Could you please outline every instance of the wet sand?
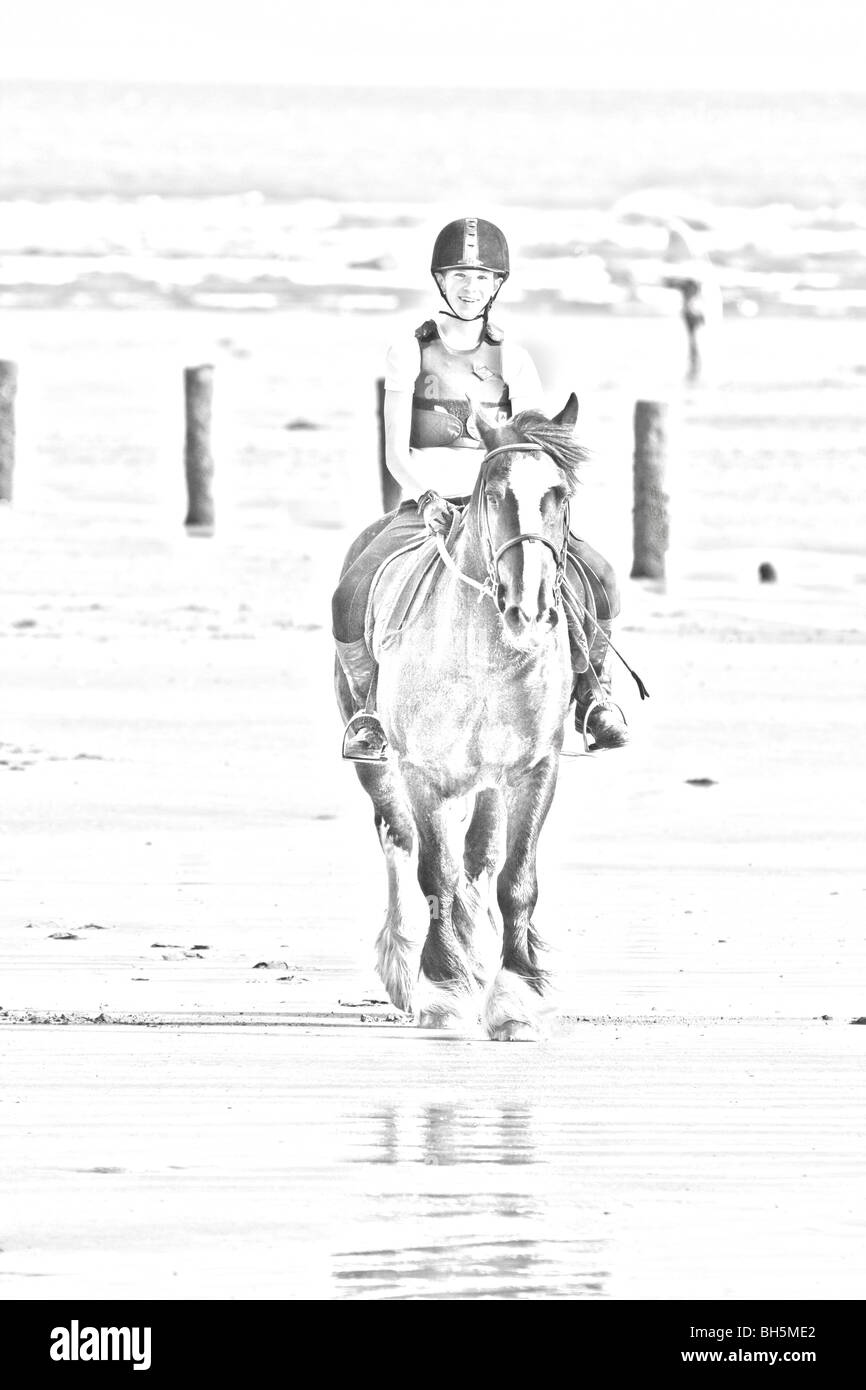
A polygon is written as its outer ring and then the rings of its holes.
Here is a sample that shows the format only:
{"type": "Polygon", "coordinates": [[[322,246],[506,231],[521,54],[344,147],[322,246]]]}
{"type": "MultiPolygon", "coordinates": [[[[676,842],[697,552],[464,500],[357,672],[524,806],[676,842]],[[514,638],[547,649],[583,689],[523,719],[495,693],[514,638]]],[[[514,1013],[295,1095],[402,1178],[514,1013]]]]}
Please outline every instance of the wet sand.
{"type": "Polygon", "coordinates": [[[15,1195],[4,1222],[3,1295],[18,1298],[246,1298],[834,1299],[861,1296],[866,1265],[861,1187],[865,1090],[859,1029],[816,1023],[606,1021],[582,1025],[547,1047],[496,1047],[378,1023],[286,1024],[282,1025],[17,1028],[6,1034],[4,1181],[15,1195]]]}
{"type": "MultiPolygon", "coordinates": [[[[866,1287],[863,1157],[866,989],[862,702],[866,680],[862,564],[848,553],[774,548],[780,583],[756,584],[757,548],[680,546],[665,593],[625,581],[621,644],[653,693],[644,707],[618,682],[636,738],[628,751],[567,759],[541,846],[538,920],[550,942],[560,1011],[548,1043],[514,1048],[424,1033],[394,1018],[372,969],[372,945],[383,913],[384,877],[366,798],[337,754],[339,726],[331,695],[326,595],[356,513],[375,492],[375,472],[345,469],[362,417],[353,406],[337,430],[283,433],[292,405],[263,420],[260,395],[245,396],[243,464],[224,482],[216,537],[184,537],[177,454],[141,392],[120,411],[116,383],[86,412],[80,398],[87,352],[52,379],[59,410],[23,422],[32,449],[16,506],[0,513],[0,658],[2,662],[0,948],[4,1230],[0,1290],[3,1298],[862,1298],[866,1287]],[[325,512],[327,468],[342,467],[341,514],[325,512]]],[[[623,550],[622,478],[594,506],[623,550]]]]}

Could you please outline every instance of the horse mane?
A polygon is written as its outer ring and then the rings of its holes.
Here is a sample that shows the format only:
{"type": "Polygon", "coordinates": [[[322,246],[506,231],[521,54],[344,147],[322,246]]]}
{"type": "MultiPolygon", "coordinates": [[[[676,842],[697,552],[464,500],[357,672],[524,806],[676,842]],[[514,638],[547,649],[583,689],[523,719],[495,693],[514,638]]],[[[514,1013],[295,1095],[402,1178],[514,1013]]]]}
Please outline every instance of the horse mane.
{"type": "Polygon", "coordinates": [[[570,494],[574,493],[578,484],[580,466],[590,458],[589,451],[576,443],[572,427],[556,424],[535,408],[521,412],[511,419],[501,431],[502,437],[499,442],[503,446],[512,443],[528,443],[546,452],[554,461],[562,472],[570,494]]]}

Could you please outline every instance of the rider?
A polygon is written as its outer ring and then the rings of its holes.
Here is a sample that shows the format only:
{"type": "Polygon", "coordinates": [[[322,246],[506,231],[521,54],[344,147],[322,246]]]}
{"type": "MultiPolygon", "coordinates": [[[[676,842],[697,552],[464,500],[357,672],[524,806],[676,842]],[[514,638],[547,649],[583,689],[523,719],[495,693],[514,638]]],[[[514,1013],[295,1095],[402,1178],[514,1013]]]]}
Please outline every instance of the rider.
{"type": "MultiPolygon", "coordinates": [[[[409,338],[392,346],[387,355],[384,411],[387,466],[409,500],[365,532],[369,542],[349,565],[333,598],[333,627],[339,659],[356,709],[344,736],[344,756],[357,761],[381,761],[387,757],[387,741],[377,715],[365,708],[376,668],[363,636],[366,604],[373,577],[381,562],[424,530],[431,534],[448,530],[454,505],[463,505],[471,495],[484,449],[472,407],[500,423],[525,409],[538,408],[544,397],[537,372],[529,354],[489,321],[490,309],[510,272],[508,246],[499,228],[481,218],[462,218],[443,227],[434,245],[430,270],[445,305],[409,338]]],[[[596,748],[620,747],[629,740],[624,721],[611,699],[607,640],[620,601],[612,567],[588,544],[572,535],[569,539],[570,559],[577,560],[593,592],[600,631],[590,643],[591,672],[575,671],[575,725],[593,735],[596,748]]]]}

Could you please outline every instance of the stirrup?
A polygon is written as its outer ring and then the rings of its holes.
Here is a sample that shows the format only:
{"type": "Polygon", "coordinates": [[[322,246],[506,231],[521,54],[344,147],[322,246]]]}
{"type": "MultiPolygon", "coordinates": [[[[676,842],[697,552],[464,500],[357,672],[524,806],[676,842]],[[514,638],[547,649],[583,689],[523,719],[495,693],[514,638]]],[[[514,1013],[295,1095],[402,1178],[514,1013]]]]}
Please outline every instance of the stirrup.
{"type": "MultiPolygon", "coordinates": [[[[367,711],[362,710],[352,715],[345,727],[342,744],[341,755],[344,760],[366,763],[376,763],[388,761],[387,743],[382,749],[369,751],[359,750],[348,751],[348,744],[353,734],[362,730],[365,726],[381,731],[381,727],[378,717],[367,711]]],[[[384,732],[382,738],[384,743],[384,732]]]]}
{"type": "Polygon", "coordinates": [[[587,708],[582,723],[582,733],[585,753],[591,751],[588,739],[588,721],[591,714],[597,709],[613,709],[619,712],[623,724],[627,729],[628,725],[626,717],[620,705],[613,701],[608,699],[603,700],[596,697],[591,702],[587,708]]]}

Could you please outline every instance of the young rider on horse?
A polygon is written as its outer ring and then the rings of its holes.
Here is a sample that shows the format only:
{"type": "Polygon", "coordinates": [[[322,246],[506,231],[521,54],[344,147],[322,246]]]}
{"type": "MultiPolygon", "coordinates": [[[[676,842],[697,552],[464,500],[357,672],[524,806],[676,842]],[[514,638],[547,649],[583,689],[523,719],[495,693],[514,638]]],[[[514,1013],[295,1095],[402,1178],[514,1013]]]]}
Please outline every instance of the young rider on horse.
{"type": "MultiPolygon", "coordinates": [[[[365,532],[366,543],[347,568],[333,598],[333,627],[339,659],[357,709],[345,732],[343,756],[358,761],[381,761],[387,757],[387,740],[377,716],[365,707],[376,667],[364,637],[366,605],[375,572],[384,560],[424,530],[431,534],[448,531],[454,505],[462,506],[472,493],[484,448],[473,412],[479,406],[487,418],[502,423],[522,410],[539,407],[543,390],[530,355],[489,322],[489,311],[510,270],[507,242],[499,229],[483,219],[465,218],[448,224],[436,239],[430,269],[446,306],[417,329],[414,336],[388,350],[385,384],[386,464],[409,500],[365,532]]],[[[575,723],[593,736],[596,748],[615,748],[628,742],[627,730],[617,707],[611,702],[607,636],[620,607],[613,568],[583,540],[569,536],[570,568],[578,561],[577,591],[583,579],[591,585],[600,632],[589,633],[591,671],[575,670],[575,723]]]]}

